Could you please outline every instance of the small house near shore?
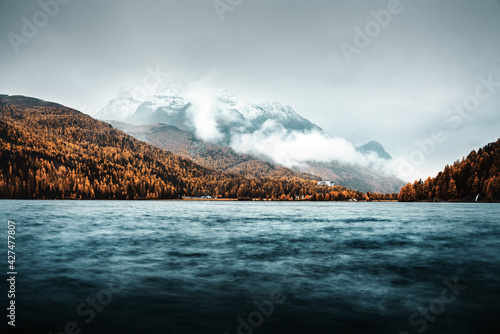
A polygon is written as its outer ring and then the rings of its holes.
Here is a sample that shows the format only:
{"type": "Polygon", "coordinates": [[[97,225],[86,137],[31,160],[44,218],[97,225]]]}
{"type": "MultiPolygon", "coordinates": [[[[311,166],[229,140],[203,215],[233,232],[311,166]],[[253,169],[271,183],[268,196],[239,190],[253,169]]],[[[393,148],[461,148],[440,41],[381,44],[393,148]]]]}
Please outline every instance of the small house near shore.
{"type": "Polygon", "coordinates": [[[322,180],[323,181],[318,181],[318,186],[330,186],[328,187],[334,186],[334,181],[322,180]]]}

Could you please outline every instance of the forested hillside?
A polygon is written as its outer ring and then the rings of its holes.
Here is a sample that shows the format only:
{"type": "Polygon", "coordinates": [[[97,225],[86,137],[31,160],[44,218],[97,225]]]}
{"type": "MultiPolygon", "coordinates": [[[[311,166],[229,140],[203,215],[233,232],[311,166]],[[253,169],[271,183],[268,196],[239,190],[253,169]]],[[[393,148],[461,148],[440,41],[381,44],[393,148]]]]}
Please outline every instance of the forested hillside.
{"type": "Polygon", "coordinates": [[[401,191],[398,197],[399,201],[421,201],[444,200],[455,201],[459,200],[472,201],[477,200],[500,201],[500,139],[495,142],[487,145],[477,151],[473,151],[465,158],[460,161],[456,161],[452,166],[447,166],[434,178],[429,178],[424,181],[420,180],[413,183],[408,183],[401,191]]]}
{"type": "Polygon", "coordinates": [[[319,176],[314,176],[310,174],[297,172],[256,158],[250,155],[237,153],[229,147],[213,144],[197,138],[190,132],[182,130],[174,126],[161,124],[147,125],[132,125],[120,122],[111,121],[110,124],[117,128],[136,138],[143,140],[160,148],[169,151],[182,157],[193,161],[202,166],[208,167],[216,170],[246,177],[258,179],[263,177],[278,178],[286,177],[289,178],[297,178],[309,180],[320,180],[319,176]]]}
{"type": "MultiPolygon", "coordinates": [[[[232,174],[219,172],[202,166],[134,138],[104,122],[98,121],[78,111],[60,105],[26,97],[0,95],[0,198],[92,199],[167,199],[182,196],[200,196],[205,194],[226,198],[240,197],[288,200],[297,199],[330,200],[367,199],[366,194],[341,187],[317,186],[317,182],[298,178],[269,178],[251,179],[232,174]]],[[[382,198],[382,195],[370,194],[370,199],[382,198]]]]}
{"type": "MultiPolygon", "coordinates": [[[[285,177],[318,180],[332,180],[341,185],[364,192],[370,192],[391,193],[398,192],[406,182],[394,177],[390,177],[373,169],[354,165],[348,165],[335,162],[327,163],[310,162],[294,170],[280,166],[267,160],[263,157],[257,158],[247,154],[238,153],[228,146],[220,145],[201,140],[192,133],[178,128],[175,126],[163,124],[133,125],[115,121],[108,121],[115,127],[138,139],[143,140],[160,148],[171,151],[200,165],[221,171],[252,178],[270,177],[275,178],[285,177]]],[[[374,152],[387,159],[391,158],[379,143],[372,142],[359,149],[364,152],[374,152]]]]}

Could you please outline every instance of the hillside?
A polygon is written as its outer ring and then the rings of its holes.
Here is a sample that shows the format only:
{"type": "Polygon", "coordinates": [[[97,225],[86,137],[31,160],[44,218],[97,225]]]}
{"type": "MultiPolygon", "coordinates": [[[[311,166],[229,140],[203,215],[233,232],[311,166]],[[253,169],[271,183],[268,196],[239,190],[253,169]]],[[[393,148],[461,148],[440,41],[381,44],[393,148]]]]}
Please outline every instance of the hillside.
{"type": "MultiPolygon", "coordinates": [[[[370,168],[353,165],[343,165],[339,163],[317,163],[311,162],[303,167],[292,169],[286,168],[250,155],[237,153],[229,147],[208,142],[197,138],[194,134],[171,125],[160,124],[150,125],[133,125],[115,121],[107,121],[115,127],[138,139],[143,140],[158,147],[172,152],[206,167],[247,177],[257,178],[266,177],[278,178],[283,177],[293,177],[316,180],[333,180],[337,184],[364,192],[391,193],[398,192],[405,183],[399,179],[385,175],[370,168]]],[[[382,145],[377,143],[379,150],[384,151],[382,145]]]]}
{"type": "Polygon", "coordinates": [[[346,187],[364,192],[391,193],[397,193],[406,183],[400,179],[386,175],[383,173],[370,168],[356,165],[348,165],[335,162],[328,163],[309,163],[307,167],[299,168],[297,169],[305,173],[309,173],[317,176],[324,180],[331,180],[346,187]]]}
{"type": "MultiPolygon", "coordinates": [[[[99,119],[110,123],[134,137],[192,160],[203,166],[248,177],[297,177],[311,179],[333,180],[337,184],[360,191],[368,192],[394,193],[399,191],[406,182],[366,166],[348,165],[333,160],[328,163],[319,163],[314,159],[304,161],[293,167],[280,165],[264,144],[242,152],[233,145],[244,135],[255,134],[255,140],[277,133],[281,141],[286,140],[282,133],[319,133],[326,141],[331,137],[318,126],[300,115],[290,106],[277,102],[251,103],[240,100],[226,90],[210,96],[210,102],[203,107],[186,90],[185,83],[175,82],[159,89],[154,95],[139,101],[122,88],[117,96],[95,116],[99,119]],[[201,107],[204,111],[200,122],[197,115],[201,107]],[[206,132],[205,124],[211,130],[206,132]]],[[[360,153],[378,157],[385,160],[392,159],[380,143],[374,141],[357,148],[360,153]]],[[[318,161],[324,161],[321,156],[318,161]]]]}
{"type": "Polygon", "coordinates": [[[399,201],[431,201],[435,200],[454,201],[473,201],[477,200],[496,201],[500,201],[500,139],[495,142],[489,144],[477,151],[473,151],[465,158],[460,161],[457,160],[452,166],[445,166],[444,170],[435,177],[426,179],[425,182],[421,180],[409,183],[401,190],[398,197],[399,201]]]}
{"type": "Polygon", "coordinates": [[[108,122],[114,127],[121,130],[138,139],[143,140],[160,148],[171,152],[193,161],[200,165],[220,171],[257,179],[262,177],[279,178],[283,177],[292,178],[299,178],[313,180],[320,180],[320,178],[306,173],[302,173],[267,162],[258,159],[250,155],[236,153],[232,148],[207,142],[200,139],[190,132],[182,130],[174,126],[161,124],[151,125],[132,125],[115,121],[108,122]]]}
{"type": "Polygon", "coordinates": [[[104,122],[96,120],[76,110],[52,103],[28,97],[0,95],[0,198],[95,199],[165,199],[183,196],[200,196],[204,194],[228,198],[244,197],[278,199],[310,199],[345,200],[353,198],[362,199],[366,198],[365,194],[341,187],[318,186],[316,181],[294,178],[272,178],[251,179],[232,174],[215,171],[136,139],[104,122]]]}

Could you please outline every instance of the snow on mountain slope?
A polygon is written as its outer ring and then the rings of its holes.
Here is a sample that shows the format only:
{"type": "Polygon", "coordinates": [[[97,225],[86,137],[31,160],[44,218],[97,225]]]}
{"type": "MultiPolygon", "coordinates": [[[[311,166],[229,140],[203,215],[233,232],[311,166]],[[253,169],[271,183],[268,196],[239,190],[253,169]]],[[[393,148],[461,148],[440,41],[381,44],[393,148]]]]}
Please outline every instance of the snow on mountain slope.
{"type": "Polygon", "coordinates": [[[95,118],[103,120],[113,120],[122,121],[133,115],[136,111],[140,104],[144,102],[132,96],[129,92],[122,88],[121,88],[117,96],[114,98],[103,108],[95,115],[95,118]]]}
{"type": "Polygon", "coordinates": [[[152,98],[140,105],[140,107],[147,108],[153,113],[159,108],[162,108],[166,112],[170,114],[174,114],[186,106],[188,102],[183,98],[179,96],[174,96],[156,95],[152,97],[152,98]]]}
{"type": "Polygon", "coordinates": [[[218,96],[218,101],[221,105],[221,107],[234,109],[241,113],[245,119],[249,120],[255,128],[259,128],[264,123],[269,120],[273,120],[287,129],[300,131],[316,129],[321,130],[320,128],[295,112],[293,108],[278,102],[267,102],[259,104],[253,104],[240,101],[226,90],[223,90],[218,96]]]}
{"type": "MultiPolygon", "coordinates": [[[[233,149],[236,153],[250,155],[260,159],[303,172],[309,172],[324,178],[329,178],[345,185],[350,185],[355,189],[375,189],[385,191],[397,191],[402,181],[392,178],[392,168],[390,157],[379,143],[370,143],[358,148],[345,139],[330,136],[319,127],[298,114],[292,107],[279,102],[251,103],[239,99],[226,90],[217,91],[204,87],[189,87],[185,85],[171,84],[152,95],[137,105],[136,110],[129,117],[117,119],[135,125],[162,124],[192,133],[195,138],[217,145],[233,149]]],[[[128,105],[127,94],[121,94],[117,101],[111,101],[108,107],[128,105]]],[[[116,111],[108,114],[115,115],[116,111]]]]}
{"type": "MultiPolygon", "coordinates": [[[[106,107],[100,110],[96,117],[100,119],[123,121],[138,125],[144,124],[163,123],[177,126],[184,129],[190,129],[190,125],[195,123],[192,118],[199,114],[196,101],[189,101],[192,96],[184,84],[176,82],[159,89],[157,93],[142,100],[135,98],[122,88],[117,97],[111,100],[106,107]]],[[[231,131],[230,127],[236,127],[240,131],[244,129],[251,131],[258,129],[268,120],[273,120],[279,125],[288,130],[306,131],[320,128],[295,112],[293,108],[278,102],[269,102],[258,104],[248,103],[240,100],[226,90],[223,90],[211,97],[209,112],[214,116],[218,127],[222,132],[231,131]]]]}

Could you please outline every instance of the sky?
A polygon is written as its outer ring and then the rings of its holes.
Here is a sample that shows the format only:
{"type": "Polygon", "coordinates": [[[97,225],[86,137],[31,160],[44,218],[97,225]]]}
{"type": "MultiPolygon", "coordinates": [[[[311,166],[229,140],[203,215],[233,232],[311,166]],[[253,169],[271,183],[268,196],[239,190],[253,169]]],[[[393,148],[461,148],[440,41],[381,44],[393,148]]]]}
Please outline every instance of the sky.
{"type": "Polygon", "coordinates": [[[184,81],[207,80],[250,102],[278,101],[290,105],[300,114],[333,135],[359,146],[371,140],[380,141],[391,155],[401,161],[407,178],[433,176],[446,165],[500,137],[500,0],[471,1],[459,0],[324,0],[310,1],[288,0],[167,0],[160,1],[101,0],[0,0],[0,94],[32,96],[60,103],[92,114],[118,94],[120,87],[131,88],[141,85],[151,69],[184,81]]]}

